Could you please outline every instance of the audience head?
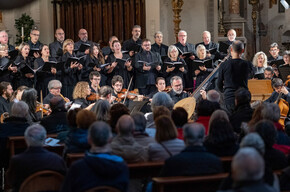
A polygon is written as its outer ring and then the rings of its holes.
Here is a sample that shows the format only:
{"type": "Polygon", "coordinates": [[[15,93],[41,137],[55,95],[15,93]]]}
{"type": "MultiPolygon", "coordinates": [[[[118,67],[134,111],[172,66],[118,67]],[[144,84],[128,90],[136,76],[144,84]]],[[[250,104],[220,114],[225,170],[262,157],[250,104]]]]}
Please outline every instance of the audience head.
{"type": "Polygon", "coordinates": [[[34,124],[30,126],[25,130],[24,137],[28,147],[39,147],[43,146],[46,138],[46,131],[44,127],[42,125],[38,124],[34,124]]]}
{"type": "Polygon", "coordinates": [[[13,90],[11,84],[8,82],[2,81],[0,84],[0,95],[6,99],[8,99],[12,96],[13,92],[13,90]]]}
{"type": "Polygon", "coordinates": [[[244,88],[242,88],[238,89],[235,93],[235,102],[236,106],[249,105],[251,101],[251,94],[248,90],[244,88]]]}
{"type": "Polygon", "coordinates": [[[135,125],[134,121],[130,115],[122,115],[118,120],[116,125],[116,129],[119,135],[122,136],[131,136],[133,132],[135,129],[135,125]]]}
{"type": "Polygon", "coordinates": [[[91,90],[88,83],[89,82],[81,81],[79,82],[78,82],[74,88],[73,93],[73,99],[76,99],[81,98],[86,99],[87,96],[91,94],[91,90]]]}
{"type": "Polygon", "coordinates": [[[38,28],[35,26],[31,29],[30,34],[30,39],[32,43],[36,44],[38,41],[40,36],[40,32],[38,28]]]}
{"type": "Polygon", "coordinates": [[[155,43],[159,45],[161,45],[163,40],[163,33],[161,31],[157,31],[156,33],[155,31],[154,37],[155,43]]]}
{"type": "Polygon", "coordinates": [[[132,119],[134,120],[135,126],[135,131],[133,132],[137,133],[135,132],[139,133],[137,132],[142,133],[144,133],[146,128],[146,119],[143,113],[141,112],[136,112],[132,114],[131,115],[132,119]]]}
{"type": "Polygon", "coordinates": [[[64,42],[65,38],[65,34],[63,29],[61,28],[57,28],[55,32],[55,36],[56,40],[62,43],[64,42]]]}
{"type": "Polygon", "coordinates": [[[217,107],[220,107],[213,102],[206,100],[201,100],[197,105],[197,115],[200,116],[211,116],[211,115],[216,109],[220,109],[217,107]]]}
{"type": "Polygon", "coordinates": [[[271,121],[267,120],[262,120],[258,122],[255,127],[255,131],[261,136],[265,144],[266,149],[268,148],[272,148],[272,147],[276,141],[276,137],[277,133],[274,125],[271,121]]]}
{"type": "Polygon", "coordinates": [[[271,44],[270,47],[269,53],[270,53],[273,58],[277,58],[279,55],[279,51],[280,51],[277,43],[275,42],[271,44]]]}
{"type": "Polygon", "coordinates": [[[171,117],[171,113],[168,108],[167,108],[163,106],[157,106],[159,107],[155,107],[153,111],[153,116],[154,120],[158,118],[159,116],[164,115],[171,117]]]}
{"type": "Polygon", "coordinates": [[[261,115],[263,119],[269,120],[275,123],[276,122],[278,122],[280,118],[280,109],[278,105],[279,104],[271,103],[265,103],[267,102],[263,103],[264,106],[261,112],[261,115]]]}
{"type": "Polygon", "coordinates": [[[241,148],[234,157],[232,163],[232,173],[233,180],[236,182],[249,181],[256,181],[261,180],[264,174],[264,161],[261,155],[254,148],[248,147],[244,147],[246,148],[241,148]]]}
{"type": "Polygon", "coordinates": [[[102,86],[100,89],[99,93],[101,98],[106,100],[110,103],[111,102],[111,98],[113,91],[113,89],[109,86],[102,86]]]}
{"type": "Polygon", "coordinates": [[[141,26],[137,25],[134,25],[132,28],[132,38],[136,41],[140,38],[141,32],[141,26]]]}
{"type": "Polygon", "coordinates": [[[178,40],[181,44],[185,45],[187,40],[187,32],[183,30],[180,30],[178,33],[178,40]]]}
{"type": "Polygon", "coordinates": [[[242,140],[240,144],[241,149],[242,148],[247,147],[252,147],[254,148],[263,156],[265,152],[265,145],[263,140],[259,134],[254,132],[252,133],[250,133],[245,136],[242,140]]]}
{"type": "Polygon", "coordinates": [[[88,135],[88,141],[92,147],[103,147],[108,144],[110,140],[112,137],[111,129],[110,127],[107,123],[100,121],[96,121],[98,122],[94,122],[89,128],[88,135]]]}
{"type": "Polygon", "coordinates": [[[206,49],[204,45],[203,44],[199,44],[196,49],[197,57],[200,59],[205,59],[206,57],[206,49]]]}
{"type": "Polygon", "coordinates": [[[115,133],[116,131],[116,126],[117,122],[121,116],[125,115],[129,115],[130,113],[129,109],[123,104],[121,103],[115,103],[117,104],[113,104],[110,109],[109,114],[109,123],[111,127],[113,132],[115,133]]]}
{"type": "Polygon", "coordinates": [[[51,94],[56,96],[59,95],[60,95],[61,90],[62,86],[62,83],[58,80],[53,80],[49,81],[48,85],[48,89],[51,94]]]}
{"type": "Polygon", "coordinates": [[[67,120],[68,124],[71,128],[75,128],[77,127],[76,118],[78,112],[82,110],[81,108],[76,108],[72,110],[70,110],[68,111],[67,116],[67,120]]]}
{"type": "Polygon", "coordinates": [[[208,91],[206,96],[208,101],[215,102],[219,103],[220,101],[220,93],[217,91],[213,89],[208,91]]]}
{"type": "Polygon", "coordinates": [[[54,96],[50,101],[50,107],[53,113],[54,112],[66,111],[65,106],[65,102],[61,96],[54,96]]]}
{"type": "Polygon", "coordinates": [[[236,39],[236,31],[234,29],[230,29],[227,33],[228,40],[232,42],[236,39]]]}
{"type": "Polygon", "coordinates": [[[202,146],[204,141],[205,135],[205,129],[204,125],[203,125],[199,123],[188,123],[183,126],[183,131],[184,141],[187,146],[202,146]]]}
{"type": "Polygon", "coordinates": [[[274,71],[272,67],[268,66],[270,67],[266,67],[264,71],[264,78],[267,79],[272,79],[274,75],[274,71]]]}
{"type": "Polygon", "coordinates": [[[98,100],[93,107],[92,110],[96,115],[97,120],[99,121],[103,121],[107,122],[109,120],[109,116],[110,104],[107,100],[98,100]]]}
{"type": "Polygon", "coordinates": [[[258,122],[263,119],[262,115],[262,111],[265,105],[262,104],[260,105],[255,109],[253,113],[252,118],[249,122],[248,125],[250,129],[249,132],[253,132],[254,131],[254,127],[256,124],[258,122]]]}
{"type": "Polygon", "coordinates": [[[13,103],[11,110],[11,116],[16,117],[22,118],[26,118],[28,114],[29,107],[28,106],[25,102],[21,101],[13,103]]]}
{"type": "Polygon", "coordinates": [[[183,92],[183,85],[182,78],[178,76],[173,76],[170,80],[170,82],[172,89],[175,93],[180,94],[183,92]]]}
{"type": "Polygon", "coordinates": [[[76,115],[76,122],[77,128],[84,129],[88,129],[92,123],[93,124],[96,120],[97,122],[96,115],[94,113],[88,110],[80,110],[76,115]]]}
{"type": "Polygon", "coordinates": [[[161,115],[154,120],[156,128],[155,140],[159,143],[177,138],[177,130],[173,122],[170,117],[170,116],[165,115],[161,115]]]}
{"type": "Polygon", "coordinates": [[[267,57],[265,53],[261,51],[259,52],[257,52],[254,57],[253,60],[253,66],[256,67],[262,67],[266,68],[267,66],[267,57]]]}
{"type": "Polygon", "coordinates": [[[152,111],[154,111],[154,108],[159,106],[163,106],[167,108],[171,111],[173,109],[174,103],[170,96],[167,93],[163,92],[159,92],[155,94],[152,99],[151,106],[152,111]]]}
{"type": "Polygon", "coordinates": [[[177,128],[180,128],[187,123],[188,119],[188,114],[186,110],[182,107],[178,107],[173,110],[172,109],[171,117],[174,123],[177,128]]]}
{"type": "Polygon", "coordinates": [[[80,40],[84,42],[87,42],[88,40],[88,34],[87,30],[82,28],[82,29],[79,30],[78,35],[80,40]]]}

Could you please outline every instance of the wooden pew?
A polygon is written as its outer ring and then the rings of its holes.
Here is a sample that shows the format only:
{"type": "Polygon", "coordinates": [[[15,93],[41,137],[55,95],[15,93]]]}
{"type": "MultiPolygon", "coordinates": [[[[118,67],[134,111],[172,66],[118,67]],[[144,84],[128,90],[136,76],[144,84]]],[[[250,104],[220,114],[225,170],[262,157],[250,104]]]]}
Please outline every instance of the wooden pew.
{"type": "MultiPolygon", "coordinates": [[[[23,152],[26,148],[27,147],[24,136],[11,136],[7,138],[9,139],[8,140],[7,147],[9,149],[10,153],[10,157],[11,157],[20,152],[23,152]]],[[[61,146],[53,146],[55,147],[47,146],[43,146],[50,151],[54,152],[62,156],[62,152],[63,152],[64,145],[59,145],[61,146]]],[[[46,136],[48,137],[55,138],[57,137],[57,134],[50,134],[46,136]]]]}
{"type": "Polygon", "coordinates": [[[169,192],[173,191],[192,192],[212,192],[217,190],[222,180],[226,178],[229,174],[227,173],[219,173],[221,174],[216,174],[200,176],[187,176],[165,177],[156,177],[152,178],[153,182],[153,191],[156,192],[169,192]]]}

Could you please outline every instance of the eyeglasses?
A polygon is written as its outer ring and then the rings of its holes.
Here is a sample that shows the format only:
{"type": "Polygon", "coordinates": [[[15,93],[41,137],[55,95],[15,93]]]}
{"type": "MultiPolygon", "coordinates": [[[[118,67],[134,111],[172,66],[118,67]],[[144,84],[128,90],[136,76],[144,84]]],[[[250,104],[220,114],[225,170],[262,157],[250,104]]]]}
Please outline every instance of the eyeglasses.
{"type": "Polygon", "coordinates": [[[143,44],[143,46],[151,46],[151,44],[143,44]]]}
{"type": "Polygon", "coordinates": [[[36,36],[40,36],[40,34],[35,34],[31,33],[31,35],[36,36]]]}
{"type": "Polygon", "coordinates": [[[57,33],[57,35],[64,35],[66,33],[57,33]]]}
{"type": "Polygon", "coordinates": [[[51,88],[54,89],[61,89],[61,87],[54,87],[56,88],[51,88]]]}
{"type": "Polygon", "coordinates": [[[93,80],[98,81],[102,79],[99,78],[93,78],[93,80]]]}
{"type": "Polygon", "coordinates": [[[89,33],[80,33],[80,35],[87,35],[89,33]]]}

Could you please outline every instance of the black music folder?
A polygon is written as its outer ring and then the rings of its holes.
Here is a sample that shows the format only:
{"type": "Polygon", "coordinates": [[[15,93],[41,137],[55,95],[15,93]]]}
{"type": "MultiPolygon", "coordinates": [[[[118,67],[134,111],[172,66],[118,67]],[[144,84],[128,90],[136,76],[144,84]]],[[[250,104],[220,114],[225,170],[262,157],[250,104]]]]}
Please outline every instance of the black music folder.
{"type": "Polygon", "coordinates": [[[32,73],[33,74],[40,70],[42,67],[42,66],[36,69],[32,69],[29,65],[26,64],[25,66],[20,69],[21,72],[25,74],[32,73]]]}
{"type": "Polygon", "coordinates": [[[228,49],[230,45],[226,43],[221,41],[219,44],[219,52],[221,52],[227,54],[228,53],[228,49]]]}
{"type": "Polygon", "coordinates": [[[132,44],[128,49],[129,53],[130,51],[134,51],[136,53],[140,51],[141,49],[141,44],[132,44]]]}
{"type": "Polygon", "coordinates": [[[212,48],[205,51],[210,52],[208,53],[213,54],[217,52],[217,48],[212,48]]]}
{"type": "Polygon", "coordinates": [[[178,52],[179,50],[180,55],[188,57],[192,56],[194,54],[191,52],[184,52],[179,48],[177,46],[178,52]]]}
{"type": "Polygon", "coordinates": [[[106,63],[101,65],[100,64],[100,68],[103,68],[109,65],[111,65],[111,63],[106,63]]]}
{"type": "Polygon", "coordinates": [[[193,60],[193,64],[199,66],[205,66],[207,68],[213,68],[212,63],[213,65],[213,60],[212,59],[208,59],[206,60],[193,60]]]}
{"type": "Polygon", "coordinates": [[[47,63],[46,61],[42,68],[42,71],[51,72],[51,68],[56,68],[57,72],[58,70],[62,70],[63,68],[63,62],[49,61],[47,63]]]}
{"type": "Polygon", "coordinates": [[[284,64],[285,63],[283,59],[281,59],[277,60],[269,61],[268,64],[269,65],[273,67],[275,67],[275,65],[278,69],[279,67],[279,66],[284,64]]]}
{"type": "Polygon", "coordinates": [[[133,60],[131,58],[123,59],[116,58],[116,62],[122,64],[120,63],[124,64],[128,61],[129,61],[133,60]]]}
{"type": "Polygon", "coordinates": [[[8,58],[4,57],[2,58],[0,58],[0,70],[3,71],[7,69],[8,69],[8,67],[11,62],[8,58]]]}
{"type": "Polygon", "coordinates": [[[17,56],[19,52],[17,52],[19,51],[15,49],[15,50],[8,51],[8,53],[10,60],[15,60],[15,59],[17,56]]]}
{"type": "Polygon", "coordinates": [[[278,69],[280,74],[283,81],[284,82],[288,80],[288,78],[287,78],[290,74],[290,65],[288,64],[284,65],[281,65],[278,69]]]}
{"type": "Polygon", "coordinates": [[[179,68],[184,66],[185,65],[181,62],[171,62],[167,61],[169,62],[164,62],[164,64],[167,64],[168,68],[177,67],[179,68]]]}
{"type": "Polygon", "coordinates": [[[30,48],[29,55],[30,57],[34,57],[34,53],[39,53],[40,55],[40,49],[38,48],[30,48]]]}
{"type": "Polygon", "coordinates": [[[139,61],[136,62],[140,63],[145,64],[145,66],[157,67],[159,64],[159,62],[148,62],[139,60],[139,61]]]}
{"type": "Polygon", "coordinates": [[[265,73],[257,73],[259,74],[255,74],[254,77],[256,79],[265,79],[264,74],[265,73]]]}
{"type": "Polygon", "coordinates": [[[87,43],[82,43],[79,48],[78,51],[80,52],[84,52],[91,47],[91,45],[87,43]]]}
{"type": "Polygon", "coordinates": [[[70,66],[71,62],[76,62],[80,63],[81,61],[85,60],[85,59],[87,55],[84,55],[80,57],[69,57],[66,62],[66,65],[70,66]]]}

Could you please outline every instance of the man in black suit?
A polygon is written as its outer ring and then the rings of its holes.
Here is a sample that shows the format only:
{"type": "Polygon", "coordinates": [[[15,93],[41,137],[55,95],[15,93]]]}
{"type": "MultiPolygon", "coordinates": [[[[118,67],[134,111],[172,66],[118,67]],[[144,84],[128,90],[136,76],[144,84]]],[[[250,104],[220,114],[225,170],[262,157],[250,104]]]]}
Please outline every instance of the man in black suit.
{"type": "Polygon", "coordinates": [[[187,56],[184,56],[180,55],[181,58],[184,59],[188,67],[188,72],[185,77],[185,86],[186,88],[190,88],[192,89],[194,84],[193,83],[194,80],[193,79],[195,76],[194,72],[197,68],[198,70],[198,66],[194,66],[192,60],[196,59],[195,58],[196,53],[195,49],[195,45],[190,43],[187,43],[187,32],[183,30],[180,30],[178,34],[178,43],[175,44],[176,47],[180,49],[183,53],[186,52],[190,52],[191,54],[187,56]]]}
{"type": "Polygon", "coordinates": [[[111,148],[109,142],[112,137],[111,128],[106,122],[99,121],[92,124],[89,129],[88,134],[88,141],[91,146],[90,150],[86,154],[84,158],[78,161],[72,165],[66,177],[61,190],[62,192],[81,191],[86,191],[91,188],[98,186],[110,186],[118,189],[118,191],[126,192],[128,187],[129,179],[129,171],[127,166],[122,157],[115,155],[111,154],[111,148]]]}
{"type": "Polygon", "coordinates": [[[155,42],[156,43],[152,44],[152,51],[155,52],[159,53],[161,57],[166,57],[168,53],[168,46],[163,44],[162,41],[163,43],[163,33],[161,31],[157,31],[154,35],[154,38],[155,42]]]}
{"type": "Polygon", "coordinates": [[[136,54],[135,58],[135,62],[134,64],[136,71],[136,84],[135,84],[139,91],[139,94],[144,95],[148,95],[156,90],[155,81],[155,79],[159,76],[161,76],[161,64],[162,62],[159,53],[153,52],[151,50],[151,43],[149,39],[146,39],[142,40],[142,51],[136,54]],[[147,66],[146,62],[152,64],[148,65],[147,66]],[[140,61],[144,61],[145,62],[140,62],[140,61]]]}
{"type": "Polygon", "coordinates": [[[123,50],[128,51],[129,51],[129,54],[131,57],[136,53],[140,51],[141,47],[142,40],[140,39],[141,31],[141,26],[138,25],[134,25],[132,29],[132,38],[128,40],[126,40],[123,44],[123,50]]]}
{"type": "Polygon", "coordinates": [[[171,157],[166,160],[163,168],[161,172],[161,177],[174,176],[191,176],[198,175],[213,174],[222,172],[222,163],[218,157],[206,151],[205,146],[204,148],[203,143],[205,136],[205,129],[203,125],[198,123],[194,123],[190,124],[183,125],[184,140],[185,144],[186,144],[186,148],[178,154],[171,157]]]}
{"type": "Polygon", "coordinates": [[[56,41],[53,41],[55,42],[49,44],[50,53],[51,57],[59,58],[63,55],[62,52],[63,47],[63,43],[65,39],[65,34],[63,29],[62,28],[58,28],[57,30],[56,28],[55,35],[56,41]]]}
{"type": "Polygon", "coordinates": [[[50,152],[43,148],[44,143],[46,138],[46,133],[45,128],[38,124],[30,125],[26,130],[24,134],[26,143],[28,147],[26,151],[18,155],[16,155],[11,159],[8,171],[7,172],[7,180],[9,185],[12,186],[14,191],[18,191],[23,181],[29,176],[36,172],[46,170],[51,170],[59,172],[62,174],[66,174],[66,168],[64,160],[58,155],[52,152],[50,152]]]}
{"type": "Polygon", "coordinates": [[[212,40],[211,42],[211,35],[209,31],[204,31],[202,34],[202,36],[203,42],[197,44],[195,48],[200,44],[204,45],[207,51],[207,57],[208,57],[214,60],[214,61],[218,59],[219,59],[219,54],[218,52],[219,46],[218,44],[213,42],[212,40]],[[212,49],[217,49],[211,53],[213,54],[210,53],[212,49]]]}

